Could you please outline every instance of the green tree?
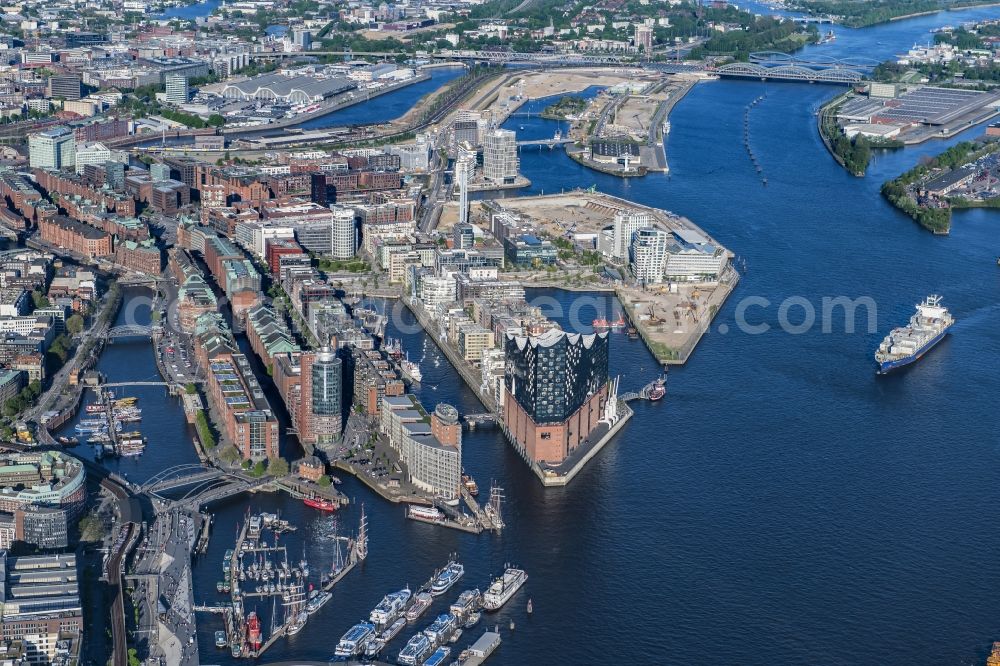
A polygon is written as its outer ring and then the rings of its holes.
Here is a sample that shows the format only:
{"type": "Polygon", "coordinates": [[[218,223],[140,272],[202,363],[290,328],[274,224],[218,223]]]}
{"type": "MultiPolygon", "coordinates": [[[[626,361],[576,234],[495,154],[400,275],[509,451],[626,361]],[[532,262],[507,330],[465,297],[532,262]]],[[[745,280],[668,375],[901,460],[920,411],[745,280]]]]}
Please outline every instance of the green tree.
{"type": "Polygon", "coordinates": [[[48,299],[41,291],[37,290],[33,290],[31,294],[35,309],[41,308],[45,308],[49,307],[50,303],[48,299]]]}
{"type": "Polygon", "coordinates": [[[212,127],[220,127],[224,125],[226,121],[222,115],[218,114],[211,114],[207,120],[207,124],[212,127]]]}
{"type": "Polygon", "coordinates": [[[262,460],[255,463],[249,473],[254,477],[260,477],[264,475],[266,470],[265,464],[262,460]]]}
{"type": "Polygon", "coordinates": [[[325,488],[330,486],[332,482],[329,475],[324,475],[319,478],[317,482],[319,486],[325,488]]]}
{"type": "Polygon", "coordinates": [[[197,386],[193,383],[188,383],[185,388],[186,393],[189,395],[193,395],[197,393],[197,386]]]}
{"type": "Polygon", "coordinates": [[[73,314],[66,320],[66,328],[73,336],[78,335],[82,332],[84,325],[83,317],[79,314],[73,314]]]}
{"type": "Polygon", "coordinates": [[[283,457],[276,457],[269,460],[267,470],[272,475],[278,477],[283,477],[289,474],[289,464],[283,457]]]}

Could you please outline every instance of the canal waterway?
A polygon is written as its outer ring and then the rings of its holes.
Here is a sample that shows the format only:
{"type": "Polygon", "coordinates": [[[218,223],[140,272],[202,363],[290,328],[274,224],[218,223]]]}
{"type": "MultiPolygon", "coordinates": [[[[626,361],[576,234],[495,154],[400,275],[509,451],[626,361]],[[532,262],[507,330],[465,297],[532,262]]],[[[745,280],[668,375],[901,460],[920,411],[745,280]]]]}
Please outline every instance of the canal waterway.
{"type": "MultiPolygon", "coordinates": [[[[353,532],[364,501],[371,532],[370,557],[335,588],[333,600],[295,637],[277,641],[267,660],[328,659],[338,637],[391,590],[420,584],[455,551],[466,565],[466,577],[387,650],[393,658],[409,634],[429,623],[464,587],[482,586],[509,561],[525,567],[531,579],[508,607],[483,623],[502,625],[503,643],[490,664],[605,662],[791,664],[981,663],[1000,629],[997,513],[1000,505],[1000,423],[994,403],[999,392],[1000,304],[998,217],[987,210],[958,213],[949,237],[934,237],[886,204],[877,193],[881,182],[968,135],[878,155],[865,179],[853,178],[833,161],[816,134],[815,112],[838,88],[719,80],[697,85],[673,111],[667,145],[671,173],[624,181],[583,169],[557,151],[523,151],[522,168],[536,193],[586,186],[686,215],[748,262],[743,280],[686,366],[672,369],[664,402],[636,404],[636,416],[566,489],[544,489],[494,429],[465,434],[463,462],[485,493],[493,478],[506,489],[505,532],[477,536],[407,521],[401,507],[382,501],[346,474],[341,488],[354,503],[330,518],[280,494],[238,498],[211,507],[217,519],[209,552],[195,563],[195,600],[216,602],[222,559],[246,510],[279,512],[300,528],[282,539],[294,560],[304,552],[314,572],[331,564],[331,523],[353,532]],[[906,321],[915,303],[933,291],[941,294],[959,322],[950,337],[911,370],[876,379],[872,353],[887,330],[906,321]],[[825,333],[819,320],[823,297],[871,298],[876,307],[872,331],[860,309],[856,332],[850,334],[839,310],[825,333]],[[815,307],[818,323],[799,335],[780,331],[779,306],[791,298],[790,322],[801,323],[804,307],[815,307]],[[769,183],[763,186],[742,145],[745,105],[766,91],[750,116],[752,145],[769,183]],[[742,333],[738,312],[742,300],[754,297],[745,321],[772,327],[766,334],[742,333]]],[[[417,394],[428,409],[443,400],[468,413],[483,409],[431,341],[404,311],[389,325],[426,377],[417,394]]],[[[168,465],[195,458],[177,400],[137,389],[152,442],[141,460],[118,463],[135,480],[168,465]],[[162,404],[162,417],[147,409],[162,404]]],[[[942,14],[843,34],[835,45],[858,55],[884,57],[925,39],[929,27],[1000,13],[998,9],[942,14]]],[[[641,343],[613,335],[611,367],[627,390],[656,376],[655,362],[641,343]]],[[[114,379],[155,374],[149,343],[110,345],[98,366],[114,379]]],[[[205,663],[236,663],[211,641],[218,619],[199,615],[199,647],[205,663]]],[[[509,122],[528,136],[551,136],[558,123],[530,117],[509,122]]],[[[544,290],[530,295],[551,297],[568,309],[578,294],[544,290]]],[[[597,308],[611,310],[611,298],[596,294],[597,308]]]]}

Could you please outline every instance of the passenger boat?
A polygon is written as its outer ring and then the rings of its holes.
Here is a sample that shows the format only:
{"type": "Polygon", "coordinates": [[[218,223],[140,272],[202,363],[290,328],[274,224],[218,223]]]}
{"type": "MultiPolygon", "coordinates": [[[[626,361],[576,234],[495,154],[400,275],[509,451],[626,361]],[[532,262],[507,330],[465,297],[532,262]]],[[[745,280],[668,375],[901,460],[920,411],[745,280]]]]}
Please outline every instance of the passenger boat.
{"type": "Polygon", "coordinates": [[[85,411],[89,414],[93,414],[102,413],[105,411],[105,405],[98,403],[94,404],[90,404],[85,407],[85,411]]]}
{"type": "Polygon", "coordinates": [[[381,637],[376,637],[369,640],[364,649],[364,656],[370,659],[375,657],[385,646],[386,642],[381,639],[381,637]]]}
{"type": "Polygon", "coordinates": [[[435,507],[428,507],[416,505],[408,505],[406,511],[406,517],[418,521],[435,523],[443,521],[445,516],[440,510],[435,507]]]}
{"type": "Polygon", "coordinates": [[[463,625],[463,628],[468,629],[472,628],[480,621],[481,617],[481,613],[477,611],[470,614],[469,618],[465,622],[463,625]]]}
{"type": "Polygon", "coordinates": [[[323,591],[308,600],[306,607],[306,612],[311,615],[316,612],[332,598],[332,594],[328,592],[323,591]]]}
{"type": "Polygon", "coordinates": [[[433,646],[427,637],[422,633],[418,633],[411,638],[397,656],[397,662],[404,666],[415,666],[422,663],[427,654],[432,650],[433,646]]]}
{"type": "Polygon", "coordinates": [[[407,623],[406,618],[398,618],[392,625],[383,631],[379,636],[379,640],[383,641],[383,643],[388,643],[396,637],[407,623]]]}
{"type": "Polygon", "coordinates": [[[259,649],[262,644],[261,624],[260,620],[255,611],[251,611],[246,620],[246,632],[248,644],[255,651],[259,649]]]}
{"type": "Polygon", "coordinates": [[[479,492],[477,483],[467,474],[463,474],[461,477],[463,485],[472,497],[478,496],[479,492]]]}
{"type": "Polygon", "coordinates": [[[464,575],[464,566],[454,561],[450,561],[443,570],[436,575],[431,585],[431,595],[436,596],[442,595],[449,589],[464,575]]]}
{"type": "Polygon", "coordinates": [[[433,644],[437,645],[445,643],[457,626],[457,619],[452,613],[439,615],[431,625],[423,631],[424,633],[433,644]]]}
{"type": "Polygon", "coordinates": [[[407,358],[399,360],[399,363],[401,371],[404,377],[415,383],[420,383],[422,379],[422,373],[417,363],[411,361],[407,358]]]}
{"type": "Polygon", "coordinates": [[[875,354],[875,360],[879,363],[878,374],[886,374],[895,369],[915,362],[944,338],[954,323],[954,319],[945,307],[941,306],[941,296],[932,295],[916,306],[916,312],[911,318],[907,326],[893,329],[883,341],[875,354]]]}
{"type": "Polygon", "coordinates": [[[412,593],[408,588],[403,588],[405,589],[386,595],[383,599],[370,613],[370,621],[375,624],[381,626],[388,625],[398,618],[409,601],[412,593]]]}
{"type": "Polygon", "coordinates": [[[450,655],[451,651],[450,648],[442,646],[437,649],[424,663],[424,666],[441,666],[450,655]]]}
{"type": "Polygon", "coordinates": [[[307,612],[303,611],[298,614],[295,617],[286,627],[286,635],[292,636],[300,632],[305,625],[308,617],[307,612]]]}
{"type": "Polygon", "coordinates": [[[483,608],[489,611],[497,611],[514,595],[527,580],[527,573],[521,569],[507,568],[503,575],[494,580],[483,596],[483,608]]]}
{"type": "Polygon", "coordinates": [[[307,498],[303,500],[304,505],[324,511],[331,512],[336,510],[336,504],[332,501],[328,499],[318,498],[307,498]]]}
{"type": "Polygon", "coordinates": [[[480,590],[476,589],[470,589],[462,592],[454,603],[449,608],[450,612],[461,618],[466,618],[474,612],[481,606],[482,596],[480,590]]]}
{"type": "Polygon", "coordinates": [[[349,629],[341,638],[335,649],[335,655],[339,657],[349,657],[358,655],[363,651],[368,641],[374,636],[375,630],[375,626],[369,623],[358,623],[349,629]]]}
{"type": "Polygon", "coordinates": [[[619,317],[615,320],[609,323],[609,327],[614,330],[619,330],[625,328],[626,324],[624,319],[623,314],[619,313],[619,317]]]}
{"type": "Polygon", "coordinates": [[[215,631],[215,644],[217,648],[225,648],[227,645],[226,633],[222,630],[215,631]]]}
{"type": "Polygon", "coordinates": [[[410,607],[405,613],[405,619],[410,622],[412,622],[419,618],[427,609],[431,604],[433,599],[431,595],[425,592],[415,595],[413,604],[410,607]]]}
{"type": "Polygon", "coordinates": [[[611,326],[607,319],[601,317],[593,319],[591,325],[595,330],[609,330],[611,326]]]}
{"type": "Polygon", "coordinates": [[[262,520],[258,515],[250,516],[248,530],[248,536],[255,539],[259,537],[261,532],[262,520]]]}

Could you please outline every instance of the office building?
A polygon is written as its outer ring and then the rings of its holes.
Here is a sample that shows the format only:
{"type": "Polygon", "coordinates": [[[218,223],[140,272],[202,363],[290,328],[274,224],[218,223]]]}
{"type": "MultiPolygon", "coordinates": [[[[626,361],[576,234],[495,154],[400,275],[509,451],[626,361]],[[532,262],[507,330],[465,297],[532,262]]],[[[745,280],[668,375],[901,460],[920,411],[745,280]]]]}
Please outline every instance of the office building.
{"type": "Polygon", "coordinates": [[[633,235],[630,247],[629,267],[634,278],[638,281],[648,283],[659,283],[663,281],[668,239],[668,233],[658,228],[646,227],[636,231],[633,235]]]}
{"type": "Polygon", "coordinates": [[[399,452],[408,480],[416,487],[445,500],[452,500],[460,497],[461,472],[461,429],[456,408],[440,403],[432,414],[428,415],[415,396],[409,394],[404,396],[383,398],[380,419],[380,430],[387,438],[390,445],[399,452]]]}
{"type": "Polygon", "coordinates": [[[165,75],[165,98],[168,103],[180,105],[188,103],[190,97],[189,82],[188,75],[181,73],[170,73],[165,75]]]}
{"type": "Polygon", "coordinates": [[[484,141],[483,158],[483,175],[489,183],[501,185],[514,183],[518,174],[519,165],[515,132],[509,130],[495,129],[487,134],[484,141]]]}
{"type": "Polygon", "coordinates": [[[665,273],[667,279],[675,281],[717,280],[725,267],[728,258],[724,249],[712,243],[699,233],[689,230],[679,230],[672,233],[666,244],[665,273]]]}
{"type": "Polygon", "coordinates": [[[60,126],[34,134],[29,135],[29,162],[31,167],[56,170],[73,167],[75,163],[75,135],[69,128],[60,126]]]}
{"type": "Polygon", "coordinates": [[[0,551],[0,569],[4,579],[0,589],[0,630],[4,641],[20,641],[25,645],[29,664],[52,664],[62,654],[73,659],[67,659],[62,663],[77,663],[83,622],[76,554],[65,554],[13,557],[0,551]]]}
{"type": "Polygon", "coordinates": [[[81,97],[81,77],[78,75],[54,75],[49,78],[47,86],[48,98],[60,98],[66,100],[79,100],[81,97]]]}
{"type": "Polygon", "coordinates": [[[558,465],[587,440],[601,418],[608,391],[608,334],[570,334],[554,328],[536,337],[525,337],[507,333],[505,343],[505,380],[504,417],[506,434],[518,451],[530,461],[558,465]]]}

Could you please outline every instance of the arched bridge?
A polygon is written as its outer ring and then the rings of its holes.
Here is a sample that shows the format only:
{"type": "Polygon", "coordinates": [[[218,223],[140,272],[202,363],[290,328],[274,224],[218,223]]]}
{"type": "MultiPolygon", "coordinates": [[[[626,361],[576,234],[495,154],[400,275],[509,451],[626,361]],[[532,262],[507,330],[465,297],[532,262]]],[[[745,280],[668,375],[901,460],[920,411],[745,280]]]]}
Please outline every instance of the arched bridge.
{"type": "Polygon", "coordinates": [[[216,479],[225,475],[221,470],[196,464],[184,464],[170,467],[158,473],[146,481],[142,487],[144,492],[155,494],[172,489],[216,479]]]}
{"type": "Polygon", "coordinates": [[[112,327],[107,333],[106,337],[110,339],[132,337],[152,337],[153,333],[153,328],[149,326],[130,324],[112,327]]]}
{"type": "Polygon", "coordinates": [[[789,65],[767,66],[751,62],[752,63],[732,63],[719,67],[714,72],[720,76],[740,78],[753,78],[762,80],[791,81],[852,85],[861,81],[865,75],[864,71],[836,66],[816,69],[799,65],[789,65]]]}

